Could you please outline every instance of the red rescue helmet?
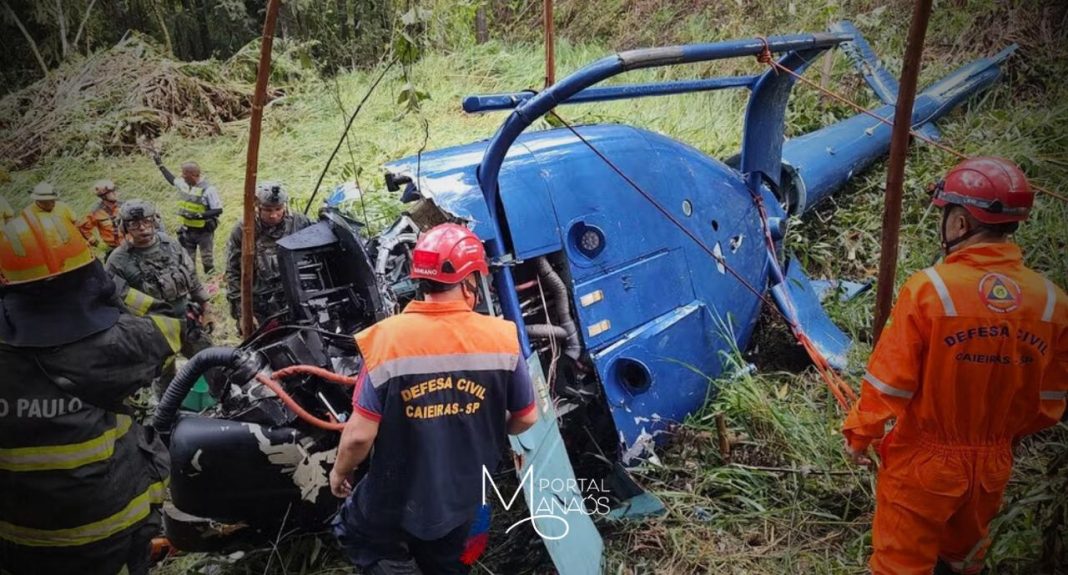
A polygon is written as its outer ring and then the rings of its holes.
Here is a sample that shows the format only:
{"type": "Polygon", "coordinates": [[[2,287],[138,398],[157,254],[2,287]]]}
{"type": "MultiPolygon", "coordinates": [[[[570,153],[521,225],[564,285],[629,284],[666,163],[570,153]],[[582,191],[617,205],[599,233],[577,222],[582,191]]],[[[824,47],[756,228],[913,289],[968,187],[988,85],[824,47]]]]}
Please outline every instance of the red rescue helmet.
{"type": "Polygon", "coordinates": [[[445,284],[457,284],[473,272],[488,274],[485,252],[482,243],[476,235],[464,226],[450,223],[445,223],[434,227],[420,236],[415,246],[410,277],[414,279],[425,279],[445,284]]]}
{"type": "Polygon", "coordinates": [[[963,207],[978,221],[985,224],[999,224],[1024,221],[1028,219],[1035,195],[1025,175],[1015,163],[1003,158],[986,156],[967,159],[955,166],[935,188],[933,203],[940,208],[955,204],[963,207]]]}

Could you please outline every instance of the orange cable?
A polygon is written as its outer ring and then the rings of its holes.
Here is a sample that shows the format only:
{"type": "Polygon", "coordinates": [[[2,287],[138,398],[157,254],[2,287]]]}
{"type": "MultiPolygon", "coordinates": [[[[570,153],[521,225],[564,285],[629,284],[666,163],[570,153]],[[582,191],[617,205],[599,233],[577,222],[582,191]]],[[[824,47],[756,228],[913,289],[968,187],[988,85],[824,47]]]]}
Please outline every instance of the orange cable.
{"type": "Polygon", "coordinates": [[[284,378],[299,374],[312,375],[331,382],[348,386],[356,386],[358,383],[358,378],[346,376],[332,372],[317,366],[298,364],[279,369],[273,373],[273,378],[284,378]]]}
{"type": "Polygon", "coordinates": [[[255,377],[262,384],[266,386],[274,392],[283,402],[287,406],[296,413],[298,417],[313,426],[330,431],[341,431],[345,428],[345,424],[332,422],[320,419],[308,412],[295,401],[282,387],[279,383],[270,377],[263,373],[257,373],[255,377]]]}

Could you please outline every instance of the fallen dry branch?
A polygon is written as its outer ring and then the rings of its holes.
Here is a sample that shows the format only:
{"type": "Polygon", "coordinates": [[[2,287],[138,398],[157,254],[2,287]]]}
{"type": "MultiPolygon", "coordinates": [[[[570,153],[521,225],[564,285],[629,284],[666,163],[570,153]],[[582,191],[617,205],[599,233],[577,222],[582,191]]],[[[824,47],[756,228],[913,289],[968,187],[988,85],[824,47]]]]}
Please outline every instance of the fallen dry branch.
{"type": "MultiPolygon", "coordinates": [[[[220,132],[224,123],[247,117],[251,109],[251,87],[229,80],[209,81],[194,73],[193,65],[176,62],[165,57],[147,42],[134,34],[110,49],[53,71],[44,79],[0,101],[0,156],[10,163],[8,169],[26,168],[44,157],[87,152],[121,154],[136,151],[139,137],[155,138],[162,133],[175,130],[187,137],[209,136],[220,132]]],[[[271,99],[280,95],[277,90],[267,96],[271,99]]]]}

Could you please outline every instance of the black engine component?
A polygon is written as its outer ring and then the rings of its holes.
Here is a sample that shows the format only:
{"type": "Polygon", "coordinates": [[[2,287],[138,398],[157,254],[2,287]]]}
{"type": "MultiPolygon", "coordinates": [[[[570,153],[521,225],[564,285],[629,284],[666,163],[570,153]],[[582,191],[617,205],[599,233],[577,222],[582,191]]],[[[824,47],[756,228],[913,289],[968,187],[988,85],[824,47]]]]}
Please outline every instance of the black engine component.
{"type": "Polygon", "coordinates": [[[225,523],[244,523],[269,530],[285,517],[292,526],[319,527],[336,510],[340,502],[330,494],[328,477],[337,443],[336,435],[306,433],[294,427],[273,427],[251,423],[205,417],[185,417],[175,427],[170,446],[172,464],[171,495],[173,504],[183,512],[225,523]]]}
{"type": "Polygon", "coordinates": [[[290,310],[290,320],[296,323],[314,324],[327,331],[350,333],[386,317],[388,312],[383,305],[370,257],[354,226],[337,213],[327,211],[321,221],[297,233],[279,240],[279,259],[283,284],[290,310]]]}
{"type": "MultiPolygon", "coordinates": [[[[261,544],[275,537],[284,521],[286,530],[318,531],[324,529],[341,502],[329,490],[329,472],[333,465],[340,434],[311,425],[287,407],[273,391],[255,378],[257,371],[266,374],[299,364],[354,377],[362,365],[351,334],[387,316],[370,257],[358,232],[360,226],[327,209],[316,224],[279,241],[279,257],[288,312],[261,327],[239,350],[212,348],[188,363],[173,383],[157,414],[158,428],[170,431],[171,477],[171,504],[164,508],[166,530],[175,547],[185,550],[218,550],[234,539],[261,544]],[[210,417],[179,415],[176,409],[198,376],[207,368],[220,366],[227,371],[228,388],[210,417]]],[[[299,372],[279,382],[287,394],[315,418],[343,422],[350,416],[352,388],[299,372]]]]}

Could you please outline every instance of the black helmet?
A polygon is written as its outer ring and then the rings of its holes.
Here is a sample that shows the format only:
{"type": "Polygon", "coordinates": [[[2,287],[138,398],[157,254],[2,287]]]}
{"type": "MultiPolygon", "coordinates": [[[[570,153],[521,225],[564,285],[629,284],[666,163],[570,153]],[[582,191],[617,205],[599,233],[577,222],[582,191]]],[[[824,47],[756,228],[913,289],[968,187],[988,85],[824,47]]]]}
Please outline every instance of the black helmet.
{"type": "Polygon", "coordinates": [[[138,199],[133,199],[122,204],[119,215],[124,227],[135,221],[149,219],[158,225],[159,217],[158,212],[153,204],[147,201],[138,199]]]}
{"type": "Polygon", "coordinates": [[[288,195],[283,186],[280,182],[276,182],[268,181],[268,182],[257,183],[256,196],[258,204],[262,206],[283,206],[287,205],[288,199],[288,195]]]}

